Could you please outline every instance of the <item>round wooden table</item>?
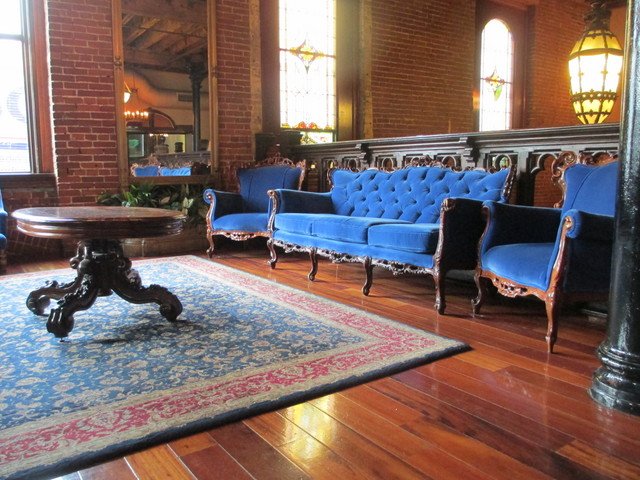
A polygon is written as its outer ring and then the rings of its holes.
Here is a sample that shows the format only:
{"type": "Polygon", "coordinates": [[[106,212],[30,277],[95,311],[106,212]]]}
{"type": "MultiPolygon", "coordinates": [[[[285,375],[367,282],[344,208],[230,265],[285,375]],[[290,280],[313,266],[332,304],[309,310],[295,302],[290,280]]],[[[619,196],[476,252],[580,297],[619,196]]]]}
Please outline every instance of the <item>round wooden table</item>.
{"type": "Polygon", "coordinates": [[[74,325],[73,313],[90,308],[98,296],[107,296],[114,292],[127,301],[138,304],[155,302],[160,305],[160,313],[170,321],[174,321],[182,311],[182,305],[176,296],[163,287],[153,284],[148,287],[142,286],[138,272],[131,268],[131,261],[124,255],[121,244],[122,239],[162,236],[177,234],[182,231],[185,216],[177,211],[153,208],[92,206],[73,207],[40,207],[20,209],[12,213],[17,222],[18,230],[30,236],[78,240],[77,254],[70,261],[71,267],[77,271],[76,280],[63,284],[50,280],[42,287],[30,293],[27,299],[27,307],[36,314],[42,315],[52,299],[58,300],[57,307],[50,311],[47,323],[47,330],[60,338],[67,337],[74,325]]]}

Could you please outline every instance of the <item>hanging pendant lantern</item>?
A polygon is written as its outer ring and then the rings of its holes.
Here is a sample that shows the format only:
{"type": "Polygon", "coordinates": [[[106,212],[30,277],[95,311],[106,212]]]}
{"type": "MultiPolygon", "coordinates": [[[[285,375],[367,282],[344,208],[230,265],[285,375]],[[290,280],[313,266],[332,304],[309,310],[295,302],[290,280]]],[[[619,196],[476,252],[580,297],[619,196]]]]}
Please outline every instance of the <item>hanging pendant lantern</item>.
{"type": "Polygon", "coordinates": [[[579,120],[584,124],[602,123],[611,112],[617,97],[617,92],[623,61],[623,51],[618,40],[609,29],[609,20],[611,13],[605,6],[606,1],[591,1],[592,10],[584,16],[588,24],[583,34],[574,46],[569,56],[568,64],[571,83],[571,98],[574,110],[579,120]]]}

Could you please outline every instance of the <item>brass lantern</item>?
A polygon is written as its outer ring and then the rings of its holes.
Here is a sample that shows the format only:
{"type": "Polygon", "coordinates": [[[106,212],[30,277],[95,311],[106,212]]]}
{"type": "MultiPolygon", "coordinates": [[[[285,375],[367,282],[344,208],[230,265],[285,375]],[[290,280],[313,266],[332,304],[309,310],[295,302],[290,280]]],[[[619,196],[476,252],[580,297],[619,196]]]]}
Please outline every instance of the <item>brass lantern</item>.
{"type": "Polygon", "coordinates": [[[611,112],[617,96],[617,92],[623,61],[623,51],[618,40],[609,29],[610,12],[605,6],[606,1],[592,1],[592,10],[584,16],[588,24],[580,39],[576,42],[569,56],[568,64],[571,83],[571,98],[574,110],[579,120],[584,124],[602,123],[611,112]]]}

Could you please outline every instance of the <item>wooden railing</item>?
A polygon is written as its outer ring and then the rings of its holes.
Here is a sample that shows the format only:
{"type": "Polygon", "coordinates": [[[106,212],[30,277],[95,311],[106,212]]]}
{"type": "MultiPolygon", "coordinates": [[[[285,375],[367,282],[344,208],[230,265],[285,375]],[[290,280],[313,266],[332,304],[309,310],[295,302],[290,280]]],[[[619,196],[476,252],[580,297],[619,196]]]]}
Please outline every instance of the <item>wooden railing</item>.
{"type": "Polygon", "coordinates": [[[550,166],[552,160],[563,152],[572,152],[578,155],[596,155],[603,153],[613,156],[617,155],[619,140],[619,124],[606,124],[537,129],[529,129],[495,132],[479,132],[346,141],[324,144],[292,146],[290,154],[294,160],[307,160],[306,189],[312,191],[328,191],[327,173],[331,168],[338,167],[359,170],[372,167],[384,169],[400,168],[414,160],[426,159],[456,165],[461,168],[475,167],[496,168],[508,162],[517,165],[518,179],[515,199],[518,204],[533,205],[536,176],[550,166]]]}

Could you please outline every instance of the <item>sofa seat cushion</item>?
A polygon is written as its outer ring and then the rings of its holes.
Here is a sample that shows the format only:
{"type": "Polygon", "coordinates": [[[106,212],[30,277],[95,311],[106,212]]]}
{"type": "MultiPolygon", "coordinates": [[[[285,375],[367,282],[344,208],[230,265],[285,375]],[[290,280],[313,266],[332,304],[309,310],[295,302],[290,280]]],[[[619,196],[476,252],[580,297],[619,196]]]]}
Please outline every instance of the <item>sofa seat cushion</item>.
{"type": "Polygon", "coordinates": [[[419,223],[417,224],[386,224],[373,226],[369,229],[368,236],[368,244],[372,246],[419,253],[434,254],[438,243],[440,223],[432,224],[419,223]]]}
{"type": "Polygon", "coordinates": [[[369,228],[376,225],[389,223],[400,224],[408,224],[409,222],[398,220],[386,219],[367,217],[356,217],[331,214],[316,215],[312,225],[312,235],[317,237],[353,243],[367,243],[369,228]]]}
{"type": "Polygon", "coordinates": [[[234,231],[253,232],[267,232],[268,213],[239,213],[237,214],[233,214],[225,215],[213,221],[212,226],[214,230],[234,231]]]}
{"type": "Polygon", "coordinates": [[[520,243],[495,246],[486,251],[482,257],[482,268],[495,273],[502,277],[523,285],[533,286],[544,291],[548,288],[550,264],[554,249],[555,243],[520,243]]]}
{"type": "Polygon", "coordinates": [[[305,213],[280,213],[275,216],[274,229],[290,233],[305,235],[312,235],[312,223],[317,215],[305,213]]]}

